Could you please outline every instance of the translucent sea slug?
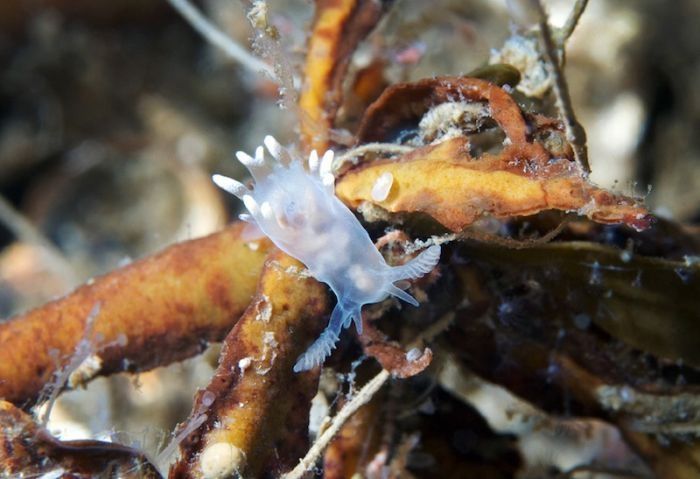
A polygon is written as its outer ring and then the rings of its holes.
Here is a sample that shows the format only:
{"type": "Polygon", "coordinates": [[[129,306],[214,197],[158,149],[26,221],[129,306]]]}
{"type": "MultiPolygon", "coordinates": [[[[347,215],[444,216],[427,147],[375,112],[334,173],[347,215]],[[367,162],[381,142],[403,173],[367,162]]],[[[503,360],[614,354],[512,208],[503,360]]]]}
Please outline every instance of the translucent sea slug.
{"type": "Polygon", "coordinates": [[[417,278],[432,270],[440,257],[440,246],[434,245],[403,266],[392,267],[387,264],[356,217],[334,194],[334,177],[330,171],[334,153],[329,150],[320,158],[314,150],[308,160],[308,170],[270,135],[263,141],[275,161],[267,161],[262,147],[257,147],[254,158],[240,151],[235,155],[250,171],[255,181],[254,189],[250,190],[234,179],[220,175],[214,175],[213,180],[218,186],[241,199],[250,214],[242,218],[253,223],[283,251],[304,263],[314,278],[329,285],[338,300],[327,327],[320,336],[297,361],[294,367],[296,372],[310,369],[323,362],[335,346],[342,328],[347,328],[354,319],[357,330],[361,333],[361,309],[363,305],[380,302],[391,294],[417,307],[419,303],[410,295],[393,284],[399,281],[417,278]]]}

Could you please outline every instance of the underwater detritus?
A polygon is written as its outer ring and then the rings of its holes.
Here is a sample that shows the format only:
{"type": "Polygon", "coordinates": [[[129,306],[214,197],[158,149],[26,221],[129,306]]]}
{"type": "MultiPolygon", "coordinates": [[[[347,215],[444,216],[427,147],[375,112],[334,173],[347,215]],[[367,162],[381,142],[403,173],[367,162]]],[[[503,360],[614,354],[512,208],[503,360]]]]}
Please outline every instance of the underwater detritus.
{"type": "Polygon", "coordinates": [[[143,453],[131,448],[110,442],[87,440],[61,441],[52,436],[47,430],[37,425],[31,417],[8,402],[0,400],[0,477],[40,477],[49,478],[70,477],[76,479],[87,479],[97,477],[119,477],[125,479],[161,479],[160,475],[153,465],[147,460],[143,453]]]}

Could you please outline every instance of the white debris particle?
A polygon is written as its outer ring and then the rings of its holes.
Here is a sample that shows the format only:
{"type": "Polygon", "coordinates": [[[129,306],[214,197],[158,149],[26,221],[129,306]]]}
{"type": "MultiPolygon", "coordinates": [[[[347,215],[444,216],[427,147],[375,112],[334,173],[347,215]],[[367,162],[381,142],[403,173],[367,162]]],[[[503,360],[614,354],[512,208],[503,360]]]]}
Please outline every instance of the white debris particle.
{"type": "Polygon", "coordinates": [[[80,364],[69,376],[67,382],[68,386],[73,389],[86,383],[91,379],[101,370],[103,361],[98,355],[94,354],[84,359],[80,364]]]}
{"type": "Polygon", "coordinates": [[[694,255],[686,255],[683,257],[686,266],[691,267],[700,264],[700,256],[694,255]]]}
{"type": "Polygon", "coordinates": [[[275,338],[274,333],[275,332],[268,331],[264,333],[263,342],[264,345],[269,346],[275,348],[279,345],[275,338]]]}
{"type": "Polygon", "coordinates": [[[246,245],[249,249],[253,251],[257,251],[259,248],[259,243],[257,242],[248,242],[250,243],[246,243],[246,245]]]}
{"type": "Polygon", "coordinates": [[[478,128],[481,122],[491,115],[487,107],[479,103],[455,102],[449,102],[443,103],[432,108],[424,115],[419,124],[419,128],[420,134],[424,142],[431,142],[433,143],[464,135],[464,131],[470,131],[478,128]]]}
{"type": "Polygon", "coordinates": [[[271,370],[277,355],[276,349],[280,344],[275,340],[274,332],[268,331],[264,333],[263,340],[263,350],[261,355],[255,368],[258,375],[266,375],[271,370]]]}
{"type": "Polygon", "coordinates": [[[216,396],[213,392],[209,391],[205,391],[207,392],[204,392],[201,398],[201,404],[205,407],[210,407],[214,402],[216,398],[216,396]]]}
{"type": "Polygon", "coordinates": [[[301,279],[313,277],[308,269],[304,268],[300,268],[295,266],[290,266],[283,270],[286,274],[299,277],[301,279]]]}
{"type": "Polygon", "coordinates": [[[392,215],[385,209],[368,201],[364,201],[358,206],[357,210],[367,222],[386,221],[392,221],[392,215]]]}
{"type": "Polygon", "coordinates": [[[422,352],[417,348],[413,348],[406,353],[406,357],[407,361],[412,362],[413,362],[417,360],[422,356],[422,352]]]}
{"type": "Polygon", "coordinates": [[[248,19],[254,28],[261,30],[265,30],[268,25],[268,10],[266,2],[261,0],[255,0],[246,15],[248,19]]]}
{"type": "Polygon", "coordinates": [[[329,414],[330,408],[327,398],[323,392],[319,391],[312,400],[309,415],[309,432],[312,437],[317,437],[320,432],[322,424],[329,414]]]}
{"type": "Polygon", "coordinates": [[[384,172],[378,177],[373,186],[371,191],[371,195],[373,200],[379,202],[384,201],[388,197],[392,187],[393,183],[393,175],[389,172],[384,172]]]}
{"type": "Polygon", "coordinates": [[[257,320],[265,322],[269,322],[272,316],[273,309],[272,304],[269,299],[266,295],[261,295],[259,300],[258,307],[259,305],[258,312],[256,319],[257,320]]]}
{"type": "Polygon", "coordinates": [[[538,42],[536,38],[525,37],[516,34],[505,42],[501,50],[492,50],[489,64],[506,63],[518,69],[521,74],[521,79],[516,88],[530,97],[541,98],[551,87],[553,79],[541,58],[538,42]]]}
{"type": "Polygon", "coordinates": [[[240,359],[238,363],[238,367],[240,370],[242,375],[248,367],[252,364],[252,358],[250,357],[246,357],[241,359],[240,359]]]}
{"type": "Polygon", "coordinates": [[[66,470],[62,468],[59,468],[45,473],[38,477],[38,479],[58,479],[62,478],[66,474],[66,470]]]}
{"type": "Polygon", "coordinates": [[[202,452],[199,458],[199,463],[202,477],[206,479],[217,479],[231,476],[242,468],[245,462],[245,456],[241,449],[230,443],[224,442],[216,442],[206,447],[202,452]]]}
{"type": "Polygon", "coordinates": [[[602,386],[596,389],[596,393],[599,403],[606,409],[613,411],[620,411],[626,404],[634,402],[635,398],[635,395],[633,390],[627,386],[617,387],[619,386],[602,386]]]}
{"type": "Polygon", "coordinates": [[[627,263],[631,261],[633,256],[632,254],[633,253],[628,250],[624,250],[620,252],[620,260],[624,262],[625,263],[627,263]]]}

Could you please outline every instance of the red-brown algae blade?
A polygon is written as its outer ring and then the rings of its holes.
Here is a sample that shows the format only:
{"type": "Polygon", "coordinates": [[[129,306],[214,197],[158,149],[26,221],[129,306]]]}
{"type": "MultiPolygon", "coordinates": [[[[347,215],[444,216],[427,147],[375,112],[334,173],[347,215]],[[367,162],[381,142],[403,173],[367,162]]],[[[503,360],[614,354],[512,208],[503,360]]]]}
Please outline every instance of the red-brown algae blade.
{"type": "Polygon", "coordinates": [[[278,251],[270,255],[262,274],[255,299],[225,340],[218,367],[210,384],[197,395],[190,420],[201,414],[206,414],[206,421],[181,443],[181,459],[171,468],[170,478],[211,477],[225,477],[238,471],[246,477],[272,477],[293,467],[306,450],[308,439],[308,417],[311,400],[317,392],[319,369],[297,374],[291,370],[297,358],[322,331],[327,318],[328,304],[326,288],[311,277],[300,275],[302,264],[278,251]]]}
{"type": "Polygon", "coordinates": [[[200,352],[208,341],[221,341],[248,305],[255,291],[258,276],[271,245],[267,239],[247,244],[240,236],[244,225],[238,223],[207,237],[176,244],[161,252],[97,278],[66,296],[0,324],[0,397],[16,404],[34,403],[46,383],[51,381],[61,362],[67,362],[84,334],[86,317],[97,303],[102,306],[93,326],[93,337],[99,338],[94,347],[102,362],[98,375],[122,371],[141,371],[187,358],[200,352]]]}

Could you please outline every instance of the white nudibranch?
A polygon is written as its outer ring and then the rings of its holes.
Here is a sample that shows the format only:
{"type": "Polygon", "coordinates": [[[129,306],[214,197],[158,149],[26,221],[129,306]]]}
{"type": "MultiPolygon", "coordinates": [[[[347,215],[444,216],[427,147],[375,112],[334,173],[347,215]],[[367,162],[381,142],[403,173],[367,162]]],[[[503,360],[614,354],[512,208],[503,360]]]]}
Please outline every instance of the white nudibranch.
{"type": "Polygon", "coordinates": [[[334,194],[335,179],[331,171],[333,151],[326,151],[320,159],[315,150],[309,156],[307,173],[302,162],[295,158],[271,136],[266,136],[263,142],[276,161],[267,161],[262,147],[257,147],[254,158],[241,151],[235,155],[248,169],[256,182],[252,191],[235,179],[215,174],[212,179],[218,186],[241,199],[250,214],[247,220],[253,222],[284,252],[304,263],[314,278],[329,285],[338,300],[327,327],[320,336],[297,361],[294,367],[295,372],[307,370],[321,364],[334,348],[342,329],[348,327],[354,319],[358,333],[362,333],[361,310],[363,305],[379,302],[392,295],[418,307],[418,301],[393,283],[405,280],[419,278],[433,269],[440,257],[440,246],[432,245],[403,266],[389,266],[372,242],[370,236],[355,216],[334,194]]]}

